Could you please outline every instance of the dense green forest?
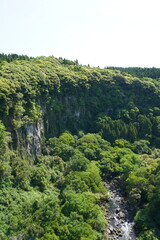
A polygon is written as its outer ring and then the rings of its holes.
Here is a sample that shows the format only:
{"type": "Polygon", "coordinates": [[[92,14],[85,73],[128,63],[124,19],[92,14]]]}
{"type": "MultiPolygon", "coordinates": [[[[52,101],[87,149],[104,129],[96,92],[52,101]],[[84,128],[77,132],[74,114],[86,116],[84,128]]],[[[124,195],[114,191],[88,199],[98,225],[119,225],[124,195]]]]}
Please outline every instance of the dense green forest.
{"type": "Polygon", "coordinates": [[[156,67],[148,68],[132,67],[128,67],[124,68],[120,67],[107,67],[107,69],[118,70],[122,71],[120,72],[125,72],[131,74],[133,76],[141,78],[150,78],[160,80],[160,68],[154,68],[156,67]]]}
{"type": "Polygon", "coordinates": [[[125,196],[128,201],[134,215],[135,227],[138,240],[160,240],[160,105],[160,92],[159,69],[145,69],[131,68],[130,70],[113,68],[102,69],[79,65],[77,61],[72,61],[65,59],[52,57],[42,57],[32,58],[25,56],[0,54],[0,209],[0,239],[5,240],[35,240],[39,239],[46,240],[102,240],[109,239],[106,230],[107,224],[104,207],[109,200],[108,192],[103,182],[110,178],[119,177],[123,183],[125,196]]]}

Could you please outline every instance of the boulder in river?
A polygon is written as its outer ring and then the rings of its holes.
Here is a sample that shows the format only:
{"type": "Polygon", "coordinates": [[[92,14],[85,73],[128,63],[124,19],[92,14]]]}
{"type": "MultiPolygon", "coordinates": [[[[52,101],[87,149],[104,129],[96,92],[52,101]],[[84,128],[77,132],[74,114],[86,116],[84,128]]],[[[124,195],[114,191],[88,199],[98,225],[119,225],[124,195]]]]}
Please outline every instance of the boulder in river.
{"type": "Polygon", "coordinates": [[[123,218],[125,218],[125,214],[121,211],[118,213],[118,217],[122,219],[123,218]]]}
{"type": "Polygon", "coordinates": [[[119,208],[118,208],[116,209],[116,213],[118,213],[122,210],[119,208]]]}

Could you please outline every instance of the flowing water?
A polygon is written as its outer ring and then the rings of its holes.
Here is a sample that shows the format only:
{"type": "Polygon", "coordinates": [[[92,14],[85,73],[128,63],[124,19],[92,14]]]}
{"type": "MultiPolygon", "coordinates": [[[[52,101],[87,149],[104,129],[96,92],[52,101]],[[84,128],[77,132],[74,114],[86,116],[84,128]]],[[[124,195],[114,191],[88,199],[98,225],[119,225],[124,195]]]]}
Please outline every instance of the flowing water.
{"type": "Polygon", "coordinates": [[[107,231],[110,238],[108,239],[115,240],[135,240],[136,238],[136,236],[134,230],[134,224],[127,209],[127,203],[120,192],[120,188],[119,190],[114,184],[106,184],[107,189],[109,190],[110,196],[109,210],[108,219],[108,224],[107,231]]]}

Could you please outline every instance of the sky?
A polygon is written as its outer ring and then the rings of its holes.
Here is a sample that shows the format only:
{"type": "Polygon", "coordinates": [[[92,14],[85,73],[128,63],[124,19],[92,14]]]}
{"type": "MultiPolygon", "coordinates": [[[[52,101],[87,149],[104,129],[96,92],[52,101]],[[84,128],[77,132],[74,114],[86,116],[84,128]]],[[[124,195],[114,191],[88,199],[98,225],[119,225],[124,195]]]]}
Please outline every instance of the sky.
{"type": "Polygon", "coordinates": [[[0,0],[0,53],[8,54],[13,53],[21,54],[35,57],[38,56],[48,56],[52,55],[56,57],[60,57],[72,60],[78,60],[80,64],[97,67],[116,66],[129,67],[133,66],[144,67],[160,67],[160,0],[0,0]]]}

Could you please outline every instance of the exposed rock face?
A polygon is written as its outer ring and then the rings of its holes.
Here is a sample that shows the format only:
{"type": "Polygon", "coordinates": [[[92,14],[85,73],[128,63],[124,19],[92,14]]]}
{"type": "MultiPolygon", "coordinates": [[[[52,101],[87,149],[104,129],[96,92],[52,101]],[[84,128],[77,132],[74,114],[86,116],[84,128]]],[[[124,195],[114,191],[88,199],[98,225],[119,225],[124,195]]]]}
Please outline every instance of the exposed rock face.
{"type": "Polygon", "coordinates": [[[127,209],[127,202],[122,195],[116,181],[112,181],[111,183],[106,183],[106,186],[109,191],[110,195],[109,211],[107,219],[109,224],[108,223],[107,230],[106,228],[110,240],[135,240],[136,238],[133,226],[134,226],[134,224],[127,209]]]}
{"type": "Polygon", "coordinates": [[[27,153],[28,155],[32,155],[41,153],[41,138],[43,134],[44,131],[43,122],[41,119],[37,124],[32,124],[26,127],[27,141],[27,153]]]}

